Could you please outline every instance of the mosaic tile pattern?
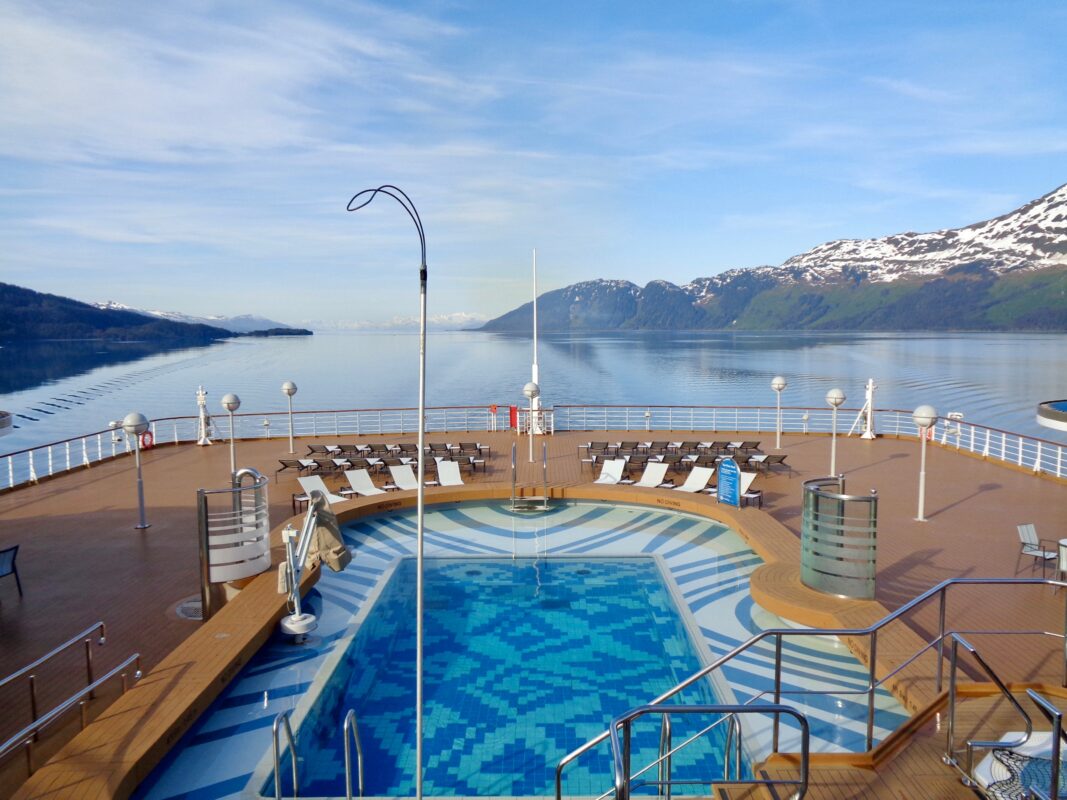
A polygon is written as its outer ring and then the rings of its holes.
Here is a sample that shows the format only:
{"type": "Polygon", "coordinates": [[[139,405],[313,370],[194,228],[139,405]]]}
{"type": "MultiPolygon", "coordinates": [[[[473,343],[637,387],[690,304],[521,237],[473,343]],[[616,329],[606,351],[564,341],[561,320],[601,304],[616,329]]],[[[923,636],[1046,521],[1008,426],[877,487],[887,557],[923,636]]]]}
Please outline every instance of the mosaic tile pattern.
{"type": "MultiPolygon", "coordinates": [[[[635,506],[577,503],[554,506],[546,515],[514,515],[498,505],[453,506],[429,511],[426,516],[426,553],[427,557],[490,556],[548,559],[588,555],[621,557],[648,554],[660,556],[697,622],[712,656],[720,655],[764,628],[787,627],[781,620],[757,607],[748,596],[748,576],[761,562],[736,533],[710,520],[635,506]]],[[[263,649],[142,786],[137,797],[201,800],[244,796],[253,772],[270,748],[270,724],[278,712],[297,708],[319,668],[343,639],[350,619],[365,605],[384,575],[401,556],[414,554],[414,514],[392,514],[363,520],[344,530],[355,559],[342,574],[326,573],[310,599],[320,620],[317,635],[306,647],[295,647],[275,639],[263,649]]],[[[786,646],[785,683],[797,691],[815,688],[863,688],[866,671],[840,642],[823,638],[803,637],[786,646]]],[[[862,749],[866,707],[863,695],[840,694],[827,698],[787,697],[809,716],[813,753],[862,749]]],[[[754,649],[724,673],[739,702],[765,692],[773,682],[773,650],[770,645],[754,649]]],[[[876,696],[875,738],[879,741],[906,719],[906,713],[890,695],[881,691],[876,696]]],[[[587,768],[584,759],[565,770],[565,794],[580,794],[587,768]]],[[[745,745],[757,756],[769,743],[768,725],[759,723],[746,733],[745,745]]],[[[610,787],[610,774],[597,774],[597,793],[610,787]]],[[[449,760],[450,754],[427,752],[427,759],[449,760]]],[[[331,723],[339,742],[341,717],[331,723]]],[[[312,732],[298,731],[298,746],[312,732]]],[[[782,746],[788,750],[792,742],[786,735],[782,746]]]]}
{"type": "MultiPolygon", "coordinates": [[[[652,559],[426,560],[426,620],[425,793],[433,795],[524,796],[552,794],[555,766],[563,755],[603,731],[612,717],[667,690],[698,669],[699,663],[652,559]]],[[[303,723],[324,736],[302,741],[302,794],[315,796],[343,794],[343,754],[335,726],[350,707],[356,711],[364,746],[368,795],[414,795],[414,727],[412,714],[415,698],[414,561],[407,558],[395,573],[330,682],[344,688],[331,693],[303,723]]],[[[592,795],[611,769],[606,746],[569,776],[572,791],[592,795]]],[[[708,740],[675,765],[678,776],[699,760],[703,775],[721,771],[720,755],[708,740]]],[[[653,759],[658,739],[651,723],[637,729],[638,758],[653,759]]],[[[709,687],[701,684],[682,699],[692,703],[714,703],[709,687]]]]}

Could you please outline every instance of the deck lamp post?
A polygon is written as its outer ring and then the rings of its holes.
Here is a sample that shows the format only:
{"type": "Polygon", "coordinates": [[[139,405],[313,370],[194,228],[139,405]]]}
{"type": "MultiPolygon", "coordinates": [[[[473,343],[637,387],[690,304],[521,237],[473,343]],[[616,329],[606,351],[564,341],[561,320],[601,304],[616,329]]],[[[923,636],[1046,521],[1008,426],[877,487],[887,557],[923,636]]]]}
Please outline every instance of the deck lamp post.
{"type": "Polygon", "coordinates": [[[919,431],[921,442],[921,454],[919,478],[918,507],[916,521],[926,521],[924,514],[925,496],[926,454],[926,443],[930,429],[938,422],[938,413],[933,406],[924,404],[916,408],[911,416],[919,431]]]}
{"type": "Polygon", "coordinates": [[[831,476],[836,476],[836,429],[837,413],[838,409],[846,399],[844,392],[839,388],[834,388],[827,392],[825,399],[827,403],[832,407],[832,427],[830,472],[831,476]]]}
{"type": "Polygon", "coordinates": [[[776,449],[780,451],[781,447],[782,416],[781,407],[781,393],[788,385],[786,379],[782,376],[778,375],[773,378],[771,382],[771,388],[776,392],[776,449]]]}
{"type": "Polygon", "coordinates": [[[289,434],[289,453],[294,455],[294,432],[292,402],[292,397],[297,393],[297,387],[295,383],[291,381],[285,381],[281,387],[281,391],[287,396],[288,402],[289,434]]]}
{"type": "Polygon", "coordinates": [[[150,524],[146,522],[141,457],[141,436],[149,430],[150,424],[148,419],[141,413],[131,412],[123,419],[121,425],[126,434],[133,437],[135,441],[135,454],[137,478],[137,486],[139,513],[139,523],[133,527],[138,530],[143,530],[149,528],[150,524]]]}
{"type": "Polygon", "coordinates": [[[423,800],[423,646],[424,642],[423,627],[424,594],[423,577],[424,543],[425,429],[426,316],[427,266],[425,233],[418,211],[406,193],[394,185],[386,184],[373,189],[367,189],[357,193],[348,203],[347,210],[353,212],[366,207],[379,193],[391,197],[401,205],[415,225],[419,237],[421,258],[419,272],[420,298],[418,437],[417,522],[416,530],[417,550],[416,612],[417,616],[416,647],[416,800],[423,800]]]}
{"type": "Polygon", "coordinates": [[[524,385],[523,394],[527,397],[530,402],[528,425],[529,439],[529,462],[534,463],[534,400],[540,396],[540,389],[537,383],[532,381],[524,385]]]}
{"type": "Polygon", "coordinates": [[[236,473],[235,439],[234,422],[234,412],[239,409],[241,402],[239,397],[233,393],[227,393],[221,400],[221,405],[229,413],[230,441],[230,452],[231,476],[236,473]]]}

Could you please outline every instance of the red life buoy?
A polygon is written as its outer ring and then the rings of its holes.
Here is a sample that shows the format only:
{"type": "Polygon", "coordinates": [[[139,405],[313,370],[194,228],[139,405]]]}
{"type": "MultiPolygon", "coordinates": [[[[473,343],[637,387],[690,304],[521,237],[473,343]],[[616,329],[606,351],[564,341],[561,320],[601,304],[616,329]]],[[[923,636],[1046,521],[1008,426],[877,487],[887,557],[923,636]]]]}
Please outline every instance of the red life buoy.
{"type": "Polygon", "coordinates": [[[149,430],[141,434],[140,439],[140,445],[143,450],[151,449],[154,444],[154,437],[151,431],[149,430]]]}

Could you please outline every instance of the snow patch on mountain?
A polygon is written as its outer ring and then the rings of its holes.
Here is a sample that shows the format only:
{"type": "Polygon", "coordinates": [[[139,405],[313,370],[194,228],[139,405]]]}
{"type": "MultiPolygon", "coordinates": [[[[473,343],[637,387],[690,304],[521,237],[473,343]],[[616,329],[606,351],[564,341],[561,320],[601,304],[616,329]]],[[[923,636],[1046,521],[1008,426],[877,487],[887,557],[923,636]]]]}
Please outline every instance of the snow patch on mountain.
{"type": "Polygon", "coordinates": [[[236,333],[243,333],[280,328],[287,329],[292,326],[266,318],[246,314],[232,317],[217,315],[202,317],[169,311],[137,309],[114,301],[91,303],[99,309],[128,311],[149,317],[190,324],[201,324],[219,328],[236,333]]]}

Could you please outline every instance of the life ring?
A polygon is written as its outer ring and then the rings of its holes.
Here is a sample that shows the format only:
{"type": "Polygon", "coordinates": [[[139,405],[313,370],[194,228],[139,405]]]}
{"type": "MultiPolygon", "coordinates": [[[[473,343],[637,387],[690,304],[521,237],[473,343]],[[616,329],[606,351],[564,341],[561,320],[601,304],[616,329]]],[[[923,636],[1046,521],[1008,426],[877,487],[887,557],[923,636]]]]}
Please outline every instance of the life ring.
{"type": "Polygon", "coordinates": [[[154,437],[151,431],[149,430],[140,435],[140,445],[143,450],[151,449],[154,444],[154,437]]]}

